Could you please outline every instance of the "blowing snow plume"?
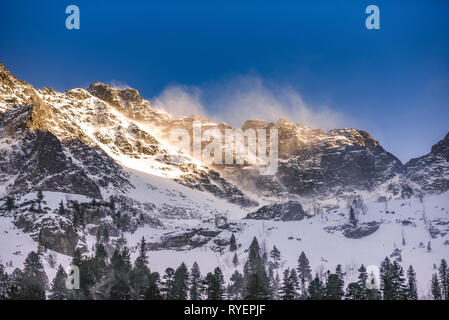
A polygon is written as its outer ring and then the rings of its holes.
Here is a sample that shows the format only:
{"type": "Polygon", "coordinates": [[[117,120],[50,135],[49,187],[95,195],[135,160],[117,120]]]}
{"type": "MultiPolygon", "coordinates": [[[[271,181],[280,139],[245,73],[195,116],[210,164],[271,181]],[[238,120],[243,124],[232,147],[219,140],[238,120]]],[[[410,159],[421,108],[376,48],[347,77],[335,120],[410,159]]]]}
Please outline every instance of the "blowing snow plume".
{"type": "Polygon", "coordinates": [[[246,75],[233,77],[224,81],[202,86],[171,85],[165,88],[161,94],[151,99],[155,107],[166,111],[174,115],[189,116],[193,114],[204,116],[218,122],[225,122],[231,125],[239,127],[248,119],[257,119],[276,122],[281,117],[287,118],[291,121],[327,130],[347,125],[349,121],[342,113],[333,110],[326,106],[311,106],[305,103],[300,94],[290,86],[271,85],[258,76],[246,75]]]}

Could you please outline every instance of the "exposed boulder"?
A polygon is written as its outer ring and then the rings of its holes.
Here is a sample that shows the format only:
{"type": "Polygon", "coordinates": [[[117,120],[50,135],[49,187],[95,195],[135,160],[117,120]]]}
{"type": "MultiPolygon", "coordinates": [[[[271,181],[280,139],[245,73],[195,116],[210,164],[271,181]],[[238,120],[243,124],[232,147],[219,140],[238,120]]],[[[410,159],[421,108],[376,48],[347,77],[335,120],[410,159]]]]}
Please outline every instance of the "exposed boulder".
{"type": "Polygon", "coordinates": [[[150,249],[154,250],[163,249],[186,249],[191,248],[200,247],[204,245],[221,232],[220,230],[194,229],[190,230],[178,232],[174,232],[163,235],[160,243],[155,243],[150,246],[150,249]]]}
{"type": "Polygon", "coordinates": [[[245,219],[265,220],[297,221],[302,220],[307,216],[300,203],[296,201],[288,201],[288,202],[280,204],[267,205],[260,208],[256,211],[248,214],[245,219]]]}
{"type": "Polygon", "coordinates": [[[343,226],[343,235],[348,238],[355,239],[359,239],[370,235],[377,231],[379,229],[380,225],[377,221],[372,221],[365,223],[361,223],[356,226],[350,225],[348,224],[343,226]]]}

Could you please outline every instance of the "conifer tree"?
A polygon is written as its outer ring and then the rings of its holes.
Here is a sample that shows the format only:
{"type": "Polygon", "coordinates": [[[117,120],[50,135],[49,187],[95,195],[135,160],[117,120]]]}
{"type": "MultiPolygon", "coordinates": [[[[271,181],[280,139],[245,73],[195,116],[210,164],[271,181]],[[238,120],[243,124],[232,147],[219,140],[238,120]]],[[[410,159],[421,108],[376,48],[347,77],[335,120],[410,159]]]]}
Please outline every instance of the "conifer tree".
{"type": "Polygon", "coordinates": [[[8,289],[9,278],[4,266],[1,263],[0,266],[0,300],[6,300],[8,295],[7,289],[8,289]]]}
{"type": "MultiPolygon", "coordinates": [[[[134,263],[134,266],[131,272],[130,276],[130,280],[131,286],[134,290],[137,299],[144,299],[147,294],[147,291],[149,283],[149,278],[151,273],[148,265],[147,248],[145,240],[143,236],[139,244],[139,253],[134,263]]],[[[127,255],[129,256],[129,252],[127,251],[127,255]]]]}
{"type": "Polygon", "coordinates": [[[14,209],[15,205],[15,199],[12,197],[8,197],[10,196],[6,197],[6,207],[8,211],[10,211],[14,209]]]}
{"type": "Polygon", "coordinates": [[[106,274],[107,270],[107,257],[108,259],[107,253],[104,247],[101,243],[97,243],[96,246],[95,257],[93,263],[93,272],[95,276],[95,282],[99,282],[102,277],[106,274]]]}
{"type": "Polygon", "coordinates": [[[67,274],[62,266],[63,265],[59,265],[56,275],[52,282],[50,292],[49,299],[52,300],[65,300],[69,299],[70,296],[68,290],[66,286],[67,274]]]}
{"type": "Polygon", "coordinates": [[[294,295],[294,299],[297,299],[298,297],[298,293],[299,287],[300,287],[298,278],[296,270],[293,268],[290,272],[290,281],[293,288],[294,295]]]}
{"type": "Polygon", "coordinates": [[[313,300],[321,300],[323,297],[324,289],[323,284],[320,279],[317,273],[315,277],[311,282],[308,288],[308,299],[313,300]]]}
{"type": "Polygon", "coordinates": [[[160,277],[160,276],[158,272],[154,272],[150,274],[147,288],[146,289],[144,300],[158,300],[162,299],[159,287],[160,277]]]}
{"type": "Polygon", "coordinates": [[[440,265],[438,269],[439,277],[439,281],[442,298],[444,300],[449,300],[449,271],[447,263],[445,259],[442,259],[440,265]]]}
{"type": "Polygon", "coordinates": [[[232,262],[234,266],[235,269],[239,263],[238,257],[236,252],[235,251],[234,256],[232,262]]]}
{"type": "Polygon", "coordinates": [[[172,300],[174,299],[173,290],[173,280],[175,271],[173,268],[170,267],[166,268],[165,273],[163,276],[163,284],[162,291],[166,300],[172,300]]]}
{"type": "Polygon", "coordinates": [[[221,269],[218,266],[214,271],[214,273],[209,272],[206,276],[205,280],[206,290],[207,299],[210,300],[222,300],[224,295],[224,281],[221,269]]]}
{"type": "Polygon", "coordinates": [[[38,208],[38,212],[41,213],[42,211],[42,205],[41,205],[44,198],[42,191],[43,190],[38,190],[37,195],[38,208]]]}
{"type": "Polygon", "coordinates": [[[295,290],[294,285],[292,281],[291,273],[289,268],[288,268],[284,271],[282,285],[280,289],[280,299],[285,300],[293,300],[295,297],[295,290]]]}
{"type": "Polygon", "coordinates": [[[107,227],[104,227],[103,229],[103,233],[102,238],[103,236],[103,240],[105,243],[109,243],[110,238],[109,237],[109,232],[107,227]]]}
{"type": "Polygon", "coordinates": [[[307,287],[310,282],[312,279],[312,273],[309,261],[305,253],[302,251],[298,259],[298,263],[297,270],[300,287],[300,293],[301,299],[306,299],[307,297],[307,287]]]}
{"type": "Polygon", "coordinates": [[[48,287],[48,279],[43,266],[41,262],[40,258],[37,252],[31,251],[28,255],[25,261],[24,266],[22,289],[21,295],[23,299],[30,300],[45,300],[46,296],[45,293],[48,287]]]}
{"type": "Polygon", "coordinates": [[[409,300],[418,300],[417,286],[416,281],[416,274],[411,264],[407,272],[407,280],[406,299],[409,300]]]}
{"type": "Polygon", "coordinates": [[[344,294],[343,289],[343,288],[340,277],[335,273],[331,273],[328,277],[324,291],[323,298],[326,300],[341,300],[344,294]]]}
{"type": "Polygon", "coordinates": [[[127,246],[123,246],[122,249],[121,254],[123,259],[124,265],[125,270],[131,271],[132,267],[130,252],[127,246]]]}
{"type": "Polygon", "coordinates": [[[349,215],[349,223],[353,225],[354,226],[356,226],[358,221],[357,222],[357,218],[356,218],[354,209],[351,205],[349,215]]]}
{"type": "Polygon", "coordinates": [[[230,251],[232,252],[237,250],[237,246],[236,239],[234,233],[232,233],[230,241],[230,251]]]}
{"type": "Polygon", "coordinates": [[[276,270],[276,274],[273,278],[272,283],[271,281],[272,291],[272,299],[275,300],[279,299],[279,293],[281,286],[281,281],[279,275],[279,274],[276,270]]]}
{"type": "Polygon", "coordinates": [[[129,275],[130,275],[130,267],[123,257],[122,253],[117,249],[116,249],[111,257],[109,277],[107,285],[108,285],[109,299],[114,300],[129,300],[131,297],[131,291],[129,275]]]}
{"type": "Polygon", "coordinates": [[[345,296],[347,300],[364,300],[366,299],[362,299],[361,288],[358,282],[353,282],[347,285],[345,296]]]}
{"type": "Polygon", "coordinates": [[[244,269],[245,289],[245,299],[252,299],[257,300],[264,299],[268,299],[270,295],[269,292],[269,283],[265,267],[262,258],[260,254],[260,248],[257,239],[254,237],[249,249],[248,260],[246,264],[244,269]]]}
{"type": "Polygon", "coordinates": [[[146,268],[148,264],[147,249],[146,242],[144,237],[143,236],[139,244],[139,254],[135,261],[135,265],[137,269],[138,268],[142,269],[146,268]]]}
{"type": "Polygon", "coordinates": [[[183,261],[181,264],[176,270],[174,274],[173,281],[173,298],[176,300],[186,300],[187,298],[188,292],[188,288],[189,274],[186,266],[183,261]]]}
{"type": "Polygon", "coordinates": [[[439,282],[438,276],[435,272],[432,276],[431,286],[431,290],[433,297],[434,300],[440,300],[442,299],[441,290],[439,282]]]}
{"type": "Polygon", "coordinates": [[[15,268],[15,269],[11,274],[9,277],[9,285],[7,291],[7,297],[11,300],[17,300],[22,299],[23,279],[23,273],[21,269],[17,268],[15,268]]]}
{"type": "Polygon", "coordinates": [[[281,254],[277,247],[274,245],[272,250],[270,252],[270,257],[272,260],[273,266],[276,270],[277,269],[280,267],[281,255],[281,254]]]}
{"type": "Polygon", "coordinates": [[[386,300],[392,300],[393,298],[393,292],[392,283],[393,279],[392,271],[392,267],[390,259],[387,257],[382,261],[380,269],[380,287],[383,295],[383,299],[386,300]]]}
{"type": "Polygon", "coordinates": [[[230,279],[231,283],[229,290],[230,296],[229,298],[235,300],[241,300],[243,297],[243,289],[244,283],[243,276],[239,271],[235,270],[230,279]]]}
{"type": "Polygon", "coordinates": [[[338,279],[338,287],[340,296],[343,296],[344,292],[343,291],[344,285],[344,281],[345,273],[343,273],[342,268],[340,264],[338,264],[336,268],[336,272],[335,273],[338,279]]]}
{"type": "Polygon", "coordinates": [[[201,284],[202,282],[200,269],[197,263],[195,261],[190,272],[190,293],[189,291],[190,300],[201,300],[201,290],[202,292],[201,284]]]}
{"type": "Polygon", "coordinates": [[[59,204],[58,214],[59,212],[59,214],[64,216],[65,214],[65,209],[62,199],[59,204]]]}
{"type": "Polygon", "coordinates": [[[392,300],[404,300],[406,295],[406,288],[404,274],[403,269],[399,264],[397,261],[394,261],[392,265],[392,297],[391,295],[392,300]]]}
{"type": "Polygon", "coordinates": [[[368,276],[366,269],[363,264],[362,264],[358,270],[359,271],[358,282],[357,281],[358,289],[358,293],[356,299],[359,300],[368,300],[367,284],[368,276]]]}
{"type": "Polygon", "coordinates": [[[214,276],[216,280],[216,289],[218,300],[223,300],[224,298],[224,294],[225,290],[224,289],[224,285],[225,283],[223,274],[221,268],[217,267],[214,270],[214,276]]]}

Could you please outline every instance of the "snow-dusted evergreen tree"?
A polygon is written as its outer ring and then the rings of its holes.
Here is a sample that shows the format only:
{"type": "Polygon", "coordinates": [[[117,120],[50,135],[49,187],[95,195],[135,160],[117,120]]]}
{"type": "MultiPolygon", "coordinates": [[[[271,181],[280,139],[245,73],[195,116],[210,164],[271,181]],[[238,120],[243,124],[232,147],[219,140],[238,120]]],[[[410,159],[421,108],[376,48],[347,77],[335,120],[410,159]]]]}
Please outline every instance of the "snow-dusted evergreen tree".
{"type": "Polygon", "coordinates": [[[358,285],[358,294],[356,298],[358,300],[368,300],[367,284],[368,276],[366,269],[363,264],[362,264],[358,270],[359,273],[357,285],[358,285]]]}
{"type": "Polygon", "coordinates": [[[106,251],[104,247],[101,243],[97,243],[95,247],[95,255],[93,260],[92,261],[93,268],[92,270],[95,278],[94,281],[98,283],[102,278],[102,277],[106,275],[107,271],[108,256],[106,251]]]}
{"type": "Polygon", "coordinates": [[[271,270],[270,279],[270,283],[271,299],[273,300],[277,300],[281,297],[279,296],[281,285],[281,280],[279,276],[279,272],[277,271],[271,270]]]}
{"type": "Polygon", "coordinates": [[[189,272],[188,273],[187,267],[183,261],[181,264],[176,270],[174,274],[173,281],[173,298],[176,300],[186,300],[188,296],[189,272]]]}
{"type": "Polygon", "coordinates": [[[8,299],[15,300],[22,299],[23,279],[23,273],[21,269],[17,268],[15,268],[15,270],[9,276],[9,281],[8,285],[7,292],[8,299]]]}
{"type": "Polygon", "coordinates": [[[355,213],[354,207],[350,206],[349,217],[349,223],[353,225],[354,226],[356,226],[358,221],[357,220],[355,213]]]}
{"type": "Polygon", "coordinates": [[[308,289],[308,299],[313,300],[321,300],[323,297],[324,289],[323,284],[318,274],[316,274],[315,278],[311,281],[309,286],[308,289]]]}
{"type": "Polygon", "coordinates": [[[7,211],[10,211],[14,209],[15,207],[15,199],[13,197],[7,196],[6,199],[6,207],[7,211]]]}
{"type": "Polygon", "coordinates": [[[293,287],[294,293],[294,299],[297,299],[299,295],[298,292],[298,291],[300,287],[298,278],[296,270],[293,267],[292,270],[290,272],[290,281],[293,287]]]}
{"type": "Polygon", "coordinates": [[[23,279],[21,297],[26,300],[45,300],[46,296],[45,293],[48,287],[48,279],[43,266],[39,255],[35,251],[31,251],[28,255],[24,263],[23,279]]]}
{"type": "Polygon", "coordinates": [[[281,258],[281,254],[277,247],[274,245],[272,250],[270,252],[270,259],[271,257],[273,267],[276,269],[280,267],[281,258]]]}
{"type": "Polygon", "coordinates": [[[149,278],[151,274],[148,264],[147,248],[145,240],[143,236],[138,246],[139,248],[139,253],[134,263],[134,266],[131,272],[130,277],[130,281],[131,285],[134,290],[134,293],[137,299],[144,299],[147,294],[147,287],[149,282],[149,278]]]}
{"type": "Polygon", "coordinates": [[[8,292],[7,291],[9,283],[9,277],[6,271],[4,266],[1,263],[0,266],[0,300],[6,300],[8,296],[8,292]]]}
{"type": "Polygon", "coordinates": [[[162,288],[161,290],[165,299],[168,300],[172,300],[174,299],[173,290],[173,280],[175,271],[173,268],[169,267],[165,269],[165,273],[162,278],[163,278],[162,284],[162,288]]]}
{"type": "Polygon", "coordinates": [[[264,263],[260,253],[260,246],[255,236],[249,248],[248,260],[245,265],[244,271],[245,289],[245,299],[268,299],[270,295],[269,288],[269,282],[264,263]]]}
{"type": "Polygon", "coordinates": [[[348,285],[346,289],[345,296],[345,298],[348,300],[363,300],[365,299],[361,299],[361,288],[357,282],[353,282],[349,284],[348,285]]]}
{"type": "Polygon", "coordinates": [[[38,190],[37,195],[38,211],[40,214],[42,211],[42,204],[44,197],[42,191],[43,190],[38,190]]]}
{"type": "Polygon", "coordinates": [[[194,262],[190,272],[190,285],[189,294],[190,300],[201,300],[201,296],[202,288],[201,289],[202,283],[201,274],[200,269],[197,263],[198,262],[194,262]]]}
{"type": "Polygon", "coordinates": [[[234,266],[235,269],[239,263],[238,257],[236,252],[235,251],[234,256],[232,262],[234,266]]]}
{"type": "Polygon", "coordinates": [[[438,269],[439,275],[439,282],[441,291],[442,299],[445,300],[449,300],[449,271],[447,263],[445,259],[442,259],[440,265],[438,269]]]}
{"type": "Polygon", "coordinates": [[[232,252],[237,250],[237,246],[236,239],[234,233],[232,233],[230,240],[230,251],[232,252]]]}
{"type": "Polygon", "coordinates": [[[406,297],[406,289],[404,273],[402,266],[400,266],[398,262],[394,261],[392,265],[392,270],[391,268],[392,274],[392,291],[391,300],[404,300],[406,297]]]}
{"type": "Polygon", "coordinates": [[[306,299],[307,297],[307,287],[310,282],[312,279],[312,273],[309,261],[305,253],[302,251],[298,259],[298,263],[297,270],[300,287],[300,295],[301,299],[306,299]]]}
{"type": "Polygon", "coordinates": [[[408,270],[407,271],[407,280],[406,299],[409,300],[418,300],[418,296],[416,278],[416,274],[412,266],[413,265],[410,265],[408,270]]]}
{"type": "Polygon", "coordinates": [[[369,276],[366,269],[363,264],[362,264],[358,270],[359,271],[358,280],[359,281],[351,283],[347,286],[346,293],[346,298],[352,300],[378,300],[380,295],[379,291],[375,287],[369,288],[367,283],[369,276]]]}
{"type": "Polygon", "coordinates": [[[116,249],[113,254],[109,267],[110,271],[108,273],[105,292],[108,299],[115,300],[127,300],[131,299],[132,295],[129,276],[131,272],[131,266],[125,258],[120,250],[116,249]]]}
{"type": "Polygon", "coordinates": [[[384,300],[392,300],[393,298],[392,277],[393,279],[392,269],[392,265],[390,260],[387,256],[382,262],[381,264],[380,271],[380,286],[384,300]]]}
{"type": "Polygon", "coordinates": [[[431,290],[432,294],[434,300],[441,300],[442,298],[441,290],[439,282],[439,278],[437,274],[435,272],[432,276],[431,286],[431,290]]]}
{"type": "Polygon", "coordinates": [[[49,299],[52,300],[65,300],[69,299],[70,296],[67,288],[66,285],[67,274],[62,266],[63,265],[59,265],[56,275],[52,282],[50,292],[49,299]]]}
{"type": "Polygon", "coordinates": [[[294,285],[292,281],[290,269],[288,268],[284,271],[282,285],[279,292],[280,294],[280,299],[283,300],[293,300],[295,297],[295,290],[294,285]]]}
{"type": "Polygon", "coordinates": [[[230,279],[231,283],[229,289],[229,294],[230,292],[229,298],[235,300],[241,300],[243,297],[243,291],[244,283],[243,276],[239,271],[235,270],[233,274],[231,275],[230,279]]]}
{"type": "Polygon", "coordinates": [[[149,279],[148,285],[146,289],[145,296],[144,300],[158,300],[162,299],[159,287],[160,277],[159,273],[158,272],[154,272],[150,274],[149,279]]]}
{"type": "Polygon", "coordinates": [[[210,300],[223,300],[224,296],[225,289],[224,288],[224,280],[223,275],[221,270],[218,266],[213,273],[210,272],[206,275],[205,280],[206,291],[207,299],[210,300]]]}
{"type": "Polygon", "coordinates": [[[63,216],[64,216],[66,211],[62,200],[61,200],[59,204],[58,213],[63,216]]]}
{"type": "Polygon", "coordinates": [[[330,273],[327,279],[326,285],[325,285],[323,298],[327,300],[340,300],[342,299],[344,295],[344,290],[343,292],[344,285],[343,274],[341,270],[341,265],[337,265],[336,273],[330,273]]]}

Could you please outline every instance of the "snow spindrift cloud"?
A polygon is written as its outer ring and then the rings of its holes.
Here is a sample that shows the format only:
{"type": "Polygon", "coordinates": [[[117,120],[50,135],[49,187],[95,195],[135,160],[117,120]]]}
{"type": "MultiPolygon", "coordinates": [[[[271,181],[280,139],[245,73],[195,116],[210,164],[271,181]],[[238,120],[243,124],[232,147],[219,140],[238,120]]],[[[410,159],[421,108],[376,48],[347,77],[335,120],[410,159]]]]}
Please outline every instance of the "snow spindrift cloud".
{"type": "Polygon", "coordinates": [[[246,119],[259,119],[269,121],[276,121],[281,117],[286,117],[293,122],[305,124],[310,126],[327,130],[346,126],[349,120],[341,113],[326,106],[311,106],[306,104],[299,93],[291,87],[267,84],[263,79],[257,76],[248,75],[244,76],[237,76],[215,83],[202,86],[171,85],[167,87],[157,96],[151,99],[154,107],[164,110],[174,115],[182,115],[186,116],[197,114],[218,122],[222,121],[235,126],[241,126],[246,119]]]}

